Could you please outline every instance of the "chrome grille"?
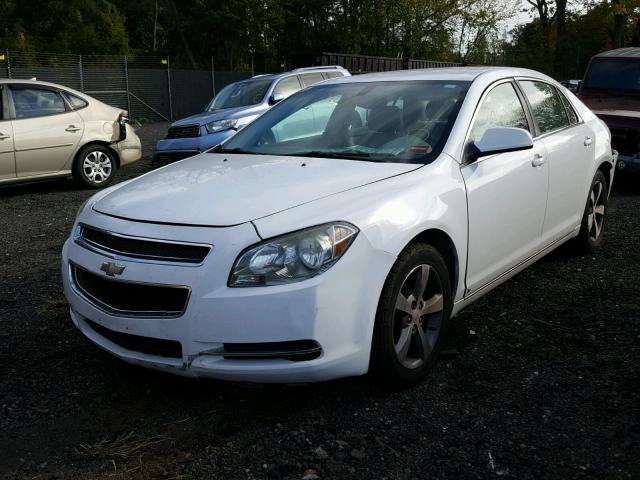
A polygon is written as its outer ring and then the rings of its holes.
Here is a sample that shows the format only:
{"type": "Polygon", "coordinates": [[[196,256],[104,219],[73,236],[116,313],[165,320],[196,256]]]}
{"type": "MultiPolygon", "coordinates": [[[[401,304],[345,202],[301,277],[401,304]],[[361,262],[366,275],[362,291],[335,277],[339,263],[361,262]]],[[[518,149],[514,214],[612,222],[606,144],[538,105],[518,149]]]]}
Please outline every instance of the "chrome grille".
{"type": "Polygon", "coordinates": [[[85,225],[81,225],[76,241],[83,246],[127,257],[169,262],[196,264],[202,263],[211,249],[209,245],[191,244],[121,235],[85,225]]]}
{"type": "Polygon", "coordinates": [[[167,136],[166,138],[170,139],[177,138],[181,138],[200,137],[200,125],[188,125],[186,126],[180,126],[170,127],[168,130],[167,136]]]}

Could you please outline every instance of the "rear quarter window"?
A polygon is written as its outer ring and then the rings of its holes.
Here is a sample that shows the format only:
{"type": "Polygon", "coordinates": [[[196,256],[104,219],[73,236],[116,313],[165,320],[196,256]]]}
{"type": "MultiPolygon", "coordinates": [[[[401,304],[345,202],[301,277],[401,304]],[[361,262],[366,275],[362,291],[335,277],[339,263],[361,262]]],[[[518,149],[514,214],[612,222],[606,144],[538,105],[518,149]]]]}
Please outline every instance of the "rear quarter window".
{"type": "Polygon", "coordinates": [[[568,99],[563,93],[564,92],[559,92],[561,99],[566,111],[570,124],[573,125],[579,123],[579,118],[576,113],[571,103],[568,99]]]}
{"type": "Polygon", "coordinates": [[[74,110],[77,110],[86,107],[89,103],[77,96],[68,92],[63,92],[69,103],[74,110]]]}

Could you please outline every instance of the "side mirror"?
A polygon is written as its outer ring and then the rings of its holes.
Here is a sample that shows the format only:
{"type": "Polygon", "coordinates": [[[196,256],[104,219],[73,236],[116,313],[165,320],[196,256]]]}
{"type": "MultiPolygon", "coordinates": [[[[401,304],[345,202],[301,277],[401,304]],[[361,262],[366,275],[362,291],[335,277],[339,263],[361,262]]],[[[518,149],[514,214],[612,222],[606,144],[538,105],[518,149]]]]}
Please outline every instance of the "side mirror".
{"type": "Polygon", "coordinates": [[[274,93],[270,96],[269,101],[269,105],[274,105],[278,103],[284,99],[284,95],[280,93],[274,93]]]}
{"type": "Polygon", "coordinates": [[[468,149],[466,161],[471,163],[482,157],[501,153],[519,151],[533,148],[533,141],[530,133],[526,130],[519,128],[497,127],[486,130],[481,139],[470,144],[468,149]]]}

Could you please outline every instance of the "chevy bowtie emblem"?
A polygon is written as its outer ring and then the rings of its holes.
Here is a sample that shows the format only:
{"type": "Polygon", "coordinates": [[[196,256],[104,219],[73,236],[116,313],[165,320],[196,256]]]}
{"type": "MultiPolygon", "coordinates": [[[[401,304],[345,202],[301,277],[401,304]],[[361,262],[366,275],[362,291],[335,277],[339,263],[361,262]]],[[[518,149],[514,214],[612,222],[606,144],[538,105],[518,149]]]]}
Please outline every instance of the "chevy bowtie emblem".
{"type": "Polygon", "coordinates": [[[122,274],[126,266],[119,265],[113,262],[105,262],[101,265],[100,270],[102,271],[108,276],[114,277],[113,276],[122,274]]]}

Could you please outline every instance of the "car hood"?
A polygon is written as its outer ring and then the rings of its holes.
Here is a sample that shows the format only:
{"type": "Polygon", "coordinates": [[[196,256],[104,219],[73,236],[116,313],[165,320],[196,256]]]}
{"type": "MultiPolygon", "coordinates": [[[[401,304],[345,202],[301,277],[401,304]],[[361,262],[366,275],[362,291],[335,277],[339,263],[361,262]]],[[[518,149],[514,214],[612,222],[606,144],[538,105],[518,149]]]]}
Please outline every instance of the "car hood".
{"type": "Polygon", "coordinates": [[[219,120],[243,118],[248,116],[257,115],[263,113],[267,108],[261,105],[255,105],[257,106],[242,107],[223,109],[211,112],[204,112],[190,116],[172,123],[171,126],[183,126],[196,124],[202,126],[213,121],[219,120]]]}
{"type": "Polygon", "coordinates": [[[151,172],[127,183],[107,194],[93,205],[94,211],[117,217],[144,222],[206,226],[231,226],[254,220],[334,194],[415,170],[422,165],[397,163],[379,163],[351,160],[253,155],[204,153],[151,172]]]}

